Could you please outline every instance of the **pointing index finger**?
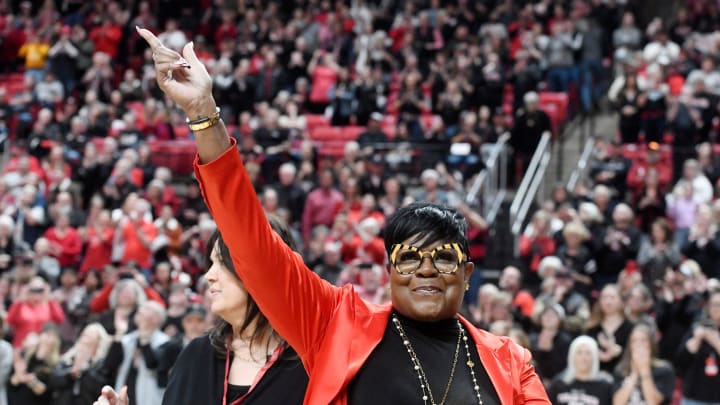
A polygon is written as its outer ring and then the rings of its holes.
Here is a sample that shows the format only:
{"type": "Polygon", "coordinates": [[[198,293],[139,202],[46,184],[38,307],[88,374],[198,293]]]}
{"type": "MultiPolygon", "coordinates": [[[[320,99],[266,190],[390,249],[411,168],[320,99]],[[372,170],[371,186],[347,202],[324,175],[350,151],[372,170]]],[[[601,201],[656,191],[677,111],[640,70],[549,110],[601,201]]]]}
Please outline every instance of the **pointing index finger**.
{"type": "Polygon", "coordinates": [[[137,27],[136,25],[136,29],[140,36],[144,38],[150,47],[154,50],[163,46],[162,42],[150,31],[144,28],[137,27]]]}

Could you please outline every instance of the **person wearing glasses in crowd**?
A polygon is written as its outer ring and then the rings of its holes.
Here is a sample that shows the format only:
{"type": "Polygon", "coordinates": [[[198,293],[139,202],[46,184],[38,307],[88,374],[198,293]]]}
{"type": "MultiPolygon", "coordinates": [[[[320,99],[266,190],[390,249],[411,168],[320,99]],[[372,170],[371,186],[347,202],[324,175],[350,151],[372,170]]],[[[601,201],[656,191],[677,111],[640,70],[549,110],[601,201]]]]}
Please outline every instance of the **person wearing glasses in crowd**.
{"type": "Polygon", "coordinates": [[[211,95],[212,80],[194,52],[192,43],[187,44],[180,54],[167,48],[149,30],[137,29],[152,49],[159,87],[184,110],[195,134],[198,154],[195,164],[197,177],[207,203],[232,256],[234,268],[247,290],[276,331],[296,350],[310,376],[304,404],[498,404],[503,403],[550,404],[544,389],[531,363],[531,353],[508,339],[494,336],[476,328],[458,314],[473,266],[468,256],[465,219],[454,210],[428,203],[414,203],[400,209],[388,219],[385,231],[385,248],[389,258],[388,270],[391,287],[391,304],[375,305],[363,301],[350,286],[339,288],[324,281],[304,264],[301,256],[286,246],[270,227],[247,174],[234,140],[230,139],[211,95]]]}

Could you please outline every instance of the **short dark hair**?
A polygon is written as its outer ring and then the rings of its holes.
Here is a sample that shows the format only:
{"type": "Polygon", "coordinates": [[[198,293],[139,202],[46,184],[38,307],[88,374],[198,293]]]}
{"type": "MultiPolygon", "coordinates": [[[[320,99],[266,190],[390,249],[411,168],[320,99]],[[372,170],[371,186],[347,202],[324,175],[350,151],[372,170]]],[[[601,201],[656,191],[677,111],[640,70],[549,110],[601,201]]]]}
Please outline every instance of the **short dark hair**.
{"type": "MultiPolygon", "coordinates": [[[[245,316],[240,332],[242,332],[256,320],[256,329],[251,338],[251,346],[264,336],[268,334],[278,336],[272,328],[267,319],[262,313],[253,298],[248,294],[245,316]]],[[[228,337],[233,334],[232,325],[218,316],[217,322],[209,329],[208,334],[212,345],[215,349],[218,355],[224,356],[229,347],[228,337]]],[[[210,255],[216,243],[218,247],[218,258],[221,264],[226,267],[230,271],[232,275],[239,279],[234,266],[230,252],[219,231],[215,230],[208,242],[206,250],[206,263],[211,263],[210,255]]],[[[292,250],[297,252],[297,245],[293,236],[289,229],[280,219],[275,216],[268,216],[268,220],[272,228],[292,250]]]]}
{"type": "Polygon", "coordinates": [[[384,238],[386,251],[389,257],[393,245],[400,243],[411,238],[413,243],[425,239],[423,247],[439,241],[451,243],[459,243],[466,255],[469,255],[468,243],[466,232],[468,227],[465,218],[453,208],[426,202],[416,202],[401,208],[388,218],[384,238]]]}

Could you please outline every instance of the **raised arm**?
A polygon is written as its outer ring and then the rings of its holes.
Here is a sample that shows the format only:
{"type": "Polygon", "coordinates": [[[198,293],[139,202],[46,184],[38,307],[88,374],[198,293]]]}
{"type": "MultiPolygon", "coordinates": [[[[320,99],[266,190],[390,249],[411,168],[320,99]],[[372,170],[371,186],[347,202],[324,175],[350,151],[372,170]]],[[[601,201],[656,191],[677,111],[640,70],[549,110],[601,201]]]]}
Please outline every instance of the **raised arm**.
{"type": "MultiPolygon", "coordinates": [[[[205,200],[230,251],[235,269],[244,285],[274,329],[293,346],[307,364],[308,356],[320,342],[336,306],[343,293],[320,278],[306,267],[301,257],[292,251],[271,228],[244,167],[239,153],[221,121],[195,133],[199,159],[195,162],[196,172],[205,200]]],[[[183,47],[183,56],[163,46],[151,32],[138,28],[139,33],[147,40],[153,51],[159,87],[184,109],[190,120],[213,116],[216,106],[211,94],[212,85],[210,76],[195,55],[191,43],[183,47]]]]}

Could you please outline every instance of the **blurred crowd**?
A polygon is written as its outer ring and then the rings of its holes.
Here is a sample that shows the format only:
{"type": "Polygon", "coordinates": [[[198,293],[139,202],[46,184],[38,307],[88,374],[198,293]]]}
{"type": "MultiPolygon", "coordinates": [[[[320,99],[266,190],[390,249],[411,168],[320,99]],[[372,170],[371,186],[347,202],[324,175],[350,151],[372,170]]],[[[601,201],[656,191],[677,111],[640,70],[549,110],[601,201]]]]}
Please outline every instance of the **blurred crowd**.
{"type": "Polygon", "coordinates": [[[221,1],[18,1],[0,0],[0,135],[8,156],[0,183],[0,325],[6,341],[0,344],[0,404],[88,404],[105,384],[117,386],[143,380],[139,405],[161,393],[180,348],[212,323],[204,307],[207,242],[215,227],[193,177],[164,165],[153,145],[191,140],[182,112],[157,88],[151,54],[135,32],[135,25],[153,30],[168,47],[178,50],[190,40],[214,80],[214,95],[231,135],[236,138],[264,209],[291,225],[309,267],[334,285],[354,284],[364,299],[381,303],[389,299],[382,232],[385,218],[407,202],[422,200],[455,206],[469,221],[470,257],[482,267],[489,224],[464,198],[469,184],[484,167],[482,148],[508,133],[513,154],[511,184],[523,173],[544,132],[563,129],[541,102],[544,93],[565,93],[571,101],[564,117],[616,108],[620,119],[618,134],[598,143],[589,174],[571,192],[559,186],[534,215],[520,241],[518,265],[504,268],[498,285],[487,283],[469,295],[467,317],[496,334],[508,335],[531,350],[554,403],[667,403],[680,396],[705,403],[720,403],[711,383],[718,380],[720,296],[717,292],[720,205],[713,203],[720,169],[716,154],[720,74],[715,67],[720,14],[714,1],[688,1],[672,20],[640,21],[634,2],[609,0],[537,1],[221,1]],[[354,135],[344,140],[322,138],[321,133],[354,135]]]}
{"type": "MultiPolygon", "coordinates": [[[[543,379],[556,377],[550,388],[551,399],[578,400],[578,395],[561,394],[578,381],[572,362],[584,356],[579,346],[591,348],[599,362],[598,380],[608,380],[609,394],[615,403],[670,403],[682,399],[683,403],[715,403],[720,400],[712,385],[718,381],[716,358],[720,353],[720,269],[716,260],[720,248],[718,188],[718,131],[720,120],[717,89],[718,3],[695,1],[685,2],[670,21],[653,18],[642,25],[630,8],[617,13],[611,30],[603,32],[612,42],[612,53],[605,65],[607,100],[619,117],[617,132],[596,140],[586,174],[571,191],[562,186],[554,187],[550,198],[535,211],[518,244],[522,266],[505,268],[499,289],[511,279],[510,295],[505,296],[502,326],[519,327],[534,354],[543,379]],[[649,371],[652,385],[642,382],[643,368],[649,371]],[[579,334],[588,335],[593,341],[583,339],[573,340],[579,334]]],[[[481,292],[477,317],[492,325],[497,321],[491,297],[482,302],[486,294],[481,292]]],[[[487,290],[487,296],[499,298],[496,292],[487,290]]],[[[600,394],[597,384],[591,390],[600,394]]]]}

